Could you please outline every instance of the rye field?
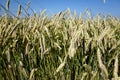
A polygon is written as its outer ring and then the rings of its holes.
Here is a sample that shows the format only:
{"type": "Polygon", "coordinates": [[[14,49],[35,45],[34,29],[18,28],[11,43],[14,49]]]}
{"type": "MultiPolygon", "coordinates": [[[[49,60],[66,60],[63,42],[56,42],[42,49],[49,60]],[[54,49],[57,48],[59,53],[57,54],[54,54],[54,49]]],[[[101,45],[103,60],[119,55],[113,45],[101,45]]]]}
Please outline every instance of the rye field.
{"type": "Polygon", "coordinates": [[[68,9],[68,10],[58,13],[50,17],[43,10],[39,15],[33,14],[35,15],[25,18],[20,18],[10,17],[6,14],[2,15],[0,18],[0,80],[120,80],[120,22],[119,18],[111,16],[110,15],[106,16],[99,14],[93,17],[91,17],[89,12],[87,11],[84,13],[77,16],[68,9]],[[86,15],[86,17],[83,16],[86,15]]]}

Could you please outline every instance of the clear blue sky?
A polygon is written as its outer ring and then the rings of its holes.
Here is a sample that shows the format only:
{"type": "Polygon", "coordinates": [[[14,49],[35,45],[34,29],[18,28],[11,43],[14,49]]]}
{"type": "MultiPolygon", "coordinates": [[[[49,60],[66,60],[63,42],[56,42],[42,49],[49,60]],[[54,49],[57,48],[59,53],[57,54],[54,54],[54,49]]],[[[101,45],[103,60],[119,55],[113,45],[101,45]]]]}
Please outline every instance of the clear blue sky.
{"type": "MultiPolygon", "coordinates": [[[[54,14],[61,11],[66,10],[68,8],[72,9],[70,10],[72,11],[76,10],[76,11],[78,14],[85,11],[86,8],[88,8],[90,12],[94,15],[96,15],[98,13],[104,13],[106,15],[110,13],[111,15],[120,17],[120,0],[106,0],[106,3],[103,2],[103,0],[16,0],[19,1],[24,7],[26,2],[27,3],[29,1],[31,2],[31,6],[33,10],[34,10],[39,14],[41,10],[46,9],[47,9],[48,14],[54,14]]],[[[17,11],[17,2],[16,4],[15,0],[11,0],[11,3],[10,8],[13,13],[14,11],[14,15],[17,11]]],[[[5,5],[6,0],[0,0],[0,4],[5,5]]],[[[4,13],[3,9],[2,11],[1,9],[0,14],[4,13]]]]}

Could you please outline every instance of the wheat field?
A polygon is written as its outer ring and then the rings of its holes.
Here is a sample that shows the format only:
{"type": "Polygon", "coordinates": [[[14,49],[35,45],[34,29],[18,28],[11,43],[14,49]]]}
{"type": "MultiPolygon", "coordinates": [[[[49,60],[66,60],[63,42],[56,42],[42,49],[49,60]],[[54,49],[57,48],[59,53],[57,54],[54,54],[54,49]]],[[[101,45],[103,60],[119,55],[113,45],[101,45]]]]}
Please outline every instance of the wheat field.
{"type": "MultiPolygon", "coordinates": [[[[36,15],[36,14],[27,18],[20,18],[10,17],[6,14],[5,14],[1,17],[0,18],[0,80],[112,80],[119,80],[120,78],[120,25],[120,21],[118,18],[110,16],[111,15],[106,16],[99,14],[93,17],[91,17],[89,11],[85,11],[85,13],[81,14],[78,16],[74,13],[72,13],[69,9],[62,12],[56,14],[50,17],[47,15],[45,10],[44,10],[39,14],[41,15],[36,15]],[[84,15],[88,17],[84,19],[84,15]]],[[[19,16],[21,12],[20,13],[20,9],[17,16],[19,16]]],[[[9,8],[8,5],[7,8],[9,8]]]]}

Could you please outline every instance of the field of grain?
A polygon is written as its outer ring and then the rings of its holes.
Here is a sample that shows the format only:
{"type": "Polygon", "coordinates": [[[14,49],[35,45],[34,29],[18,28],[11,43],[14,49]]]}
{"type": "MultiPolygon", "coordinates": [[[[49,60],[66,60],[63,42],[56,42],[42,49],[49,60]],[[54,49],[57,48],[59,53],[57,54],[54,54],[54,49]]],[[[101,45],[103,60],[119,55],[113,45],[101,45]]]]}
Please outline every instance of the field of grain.
{"type": "MultiPolygon", "coordinates": [[[[106,16],[99,14],[93,17],[91,17],[89,12],[85,10],[85,13],[81,14],[77,17],[75,13],[71,13],[70,9],[67,10],[59,13],[50,17],[43,11],[38,15],[34,14],[36,15],[31,16],[28,18],[12,18],[8,16],[6,14],[1,17],[0,18],[0,80],[55,80],[109,80],[107,79],[119,80],[120,78],[120,21],[118,18],[110,16],[106,16]],[[85,19],[84,16],[88,16],[85,19]]],[[[18,16],[19,14],[21,12],[18,12],[18,16]]]]}

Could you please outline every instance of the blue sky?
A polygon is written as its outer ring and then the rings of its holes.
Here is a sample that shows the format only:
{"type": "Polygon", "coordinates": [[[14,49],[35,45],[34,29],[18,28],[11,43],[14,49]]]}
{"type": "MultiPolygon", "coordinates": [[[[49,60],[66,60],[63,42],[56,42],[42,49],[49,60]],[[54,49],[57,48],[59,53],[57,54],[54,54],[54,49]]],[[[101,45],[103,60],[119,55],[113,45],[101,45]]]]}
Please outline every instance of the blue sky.
{"type": "MultiPolygon", "coordinates": [[[[111,15],[120,17],[120,10],[119,6],[120,4],[120,0],[106,0],[106,3],[103,2],[103,0],[11,0],[10,10],[15,14],[17,11],[17,7],[18,3],[17,5],[16,1],[19,1],[24,7],[26,2],[27,3],[29,1],[31,2],[30,7],[31,5],[31,8],[37,12],[39,14],[41,10],[46,9],[48,14],[54,14],[61,11],[66,10],[68,8],[72,9],[70,10],[72,11],[76,10],[77,14],[82,13],[84,12],[86,8],[88,8],[90,12],[94,15],[96,15],[98,13],[102,13],[106,15],[110,13],[111,15]]],[[[0,4],[5,5],[6,0],[0,0],[0,4]]],[[[2,11],[1,9],[0,14],[4,13],[3,9],[2,11]]]]}

